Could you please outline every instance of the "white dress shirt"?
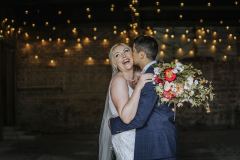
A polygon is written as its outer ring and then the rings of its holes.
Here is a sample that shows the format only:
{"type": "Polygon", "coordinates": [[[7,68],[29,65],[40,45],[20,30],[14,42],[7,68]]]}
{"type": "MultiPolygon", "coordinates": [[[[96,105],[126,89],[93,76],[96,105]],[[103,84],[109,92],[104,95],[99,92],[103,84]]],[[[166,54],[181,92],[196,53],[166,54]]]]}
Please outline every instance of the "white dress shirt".
{"type": "Polygon", "coordinates": [[[144,74],[149,67],[154,64],[158,62],[154,60],[155,61],[152,61],[146,65],[145,66],[142,71],[141,73],[144,74]]]}

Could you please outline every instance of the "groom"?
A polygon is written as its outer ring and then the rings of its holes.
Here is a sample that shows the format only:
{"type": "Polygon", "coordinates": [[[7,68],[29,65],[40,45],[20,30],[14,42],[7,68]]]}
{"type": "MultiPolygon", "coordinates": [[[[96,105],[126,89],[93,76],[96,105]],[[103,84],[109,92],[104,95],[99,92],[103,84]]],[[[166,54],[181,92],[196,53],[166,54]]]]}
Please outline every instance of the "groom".
{"type": "MultiPolygon", "coordinates": [[[[173,113],[171,109],[168,105],[160,105],[158,102],[159,98],[155,91],[154,86],[151,81],[144,86],[141,92],[138,109],[137,113],[134,119],[128,124],[123,123],[119,117],[113,118],[110,119],[110,127],[112,135],[116,134],[133,129],[136,129],[135,147],[134,156],[134,160],[176,160],[176,129],[172,119],[173,119],[173,113]]],[[[152,65],[156,63],[155,59],[158,53],[158,45],[155,39],[151,37],[147,36],[139,36],[134,40],[133,47],[133,53],[134,63],[142,69],[142,73],[154,73],[154,69],[152,65]]]]}

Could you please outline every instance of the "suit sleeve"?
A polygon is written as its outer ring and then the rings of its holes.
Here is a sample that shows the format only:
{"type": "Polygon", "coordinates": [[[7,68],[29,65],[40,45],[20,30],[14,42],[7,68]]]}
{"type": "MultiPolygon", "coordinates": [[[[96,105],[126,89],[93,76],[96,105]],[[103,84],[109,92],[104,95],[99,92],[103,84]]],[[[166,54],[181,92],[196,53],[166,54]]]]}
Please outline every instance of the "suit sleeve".
{"type": "Polygon", "coordinates": [[[110,127],[112,135],[126,131],[133,129],[140,128],[144,126],[151,114],[155,105],[156,105],[158,99],[158,95],[156,93],[154,89],[154,86],[151,81],[144,86],[144,87],[141,92],[138,108],[136,115],[133,120],[129,124],[125,124],[120,118],[121,117],[111,118],[110,121],[110,127]]]}

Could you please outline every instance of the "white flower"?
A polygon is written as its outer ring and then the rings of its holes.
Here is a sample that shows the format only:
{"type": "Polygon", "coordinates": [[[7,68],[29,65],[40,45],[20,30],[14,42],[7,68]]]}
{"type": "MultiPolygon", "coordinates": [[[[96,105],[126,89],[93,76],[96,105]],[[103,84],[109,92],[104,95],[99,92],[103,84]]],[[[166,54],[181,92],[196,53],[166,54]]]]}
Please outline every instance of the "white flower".
{"type": "Polygon", "coordinates": [[[191,99],[189,99],[189,101],[192,105],[193,104],[193,100],[191,99]]]}
{"type": "Polygon", "coordinates": [[[184,90],[190,90],[191,88],[191,87],[186,81],[184,85],[184,90]]]}
{"type": "Polygon", "coordinates": [[[182,107],[183,105],[183,103],[177,103],[177,107],[182,107]]]}
{"type": "Polygon", "coordinates": [[[176,84],[173,84],[172,86],[172,90],[173,92],[177,92],[176,84]]]}
{"type": "Polygon", "coordinates": [[[183,67],[178,69],[180,71],[178,72],[183,72],[184,68],[183,67]]]}
{"type": "Polygon", "coordinates": [[[192,78],[191,76],[187,78],[187,82],[191,87],[193,83],[193,76],[192,78]]]}
{"type": "Polygon", "coordinates": [[[198,80],[195,80],[194,83],[196,85],[200,84],[199,83],[198,80]]]}
{"type": "Polygon", "coordinates": [[[178,72],[178,69],[176,68],[175,68],[171,71],[175,74],[179,73],[178,72]]]}
{"type": "Polygon", "coordinates": [[[160,74],[160,68],[159,67],[155,67],[154,70],[155,75],[156,74],[160,74]]]}
{"type": "Polygon", "coordinates": [[[190,94],[190,96],[193,96],[194,95],[194,91],[191,91],[190,94]]]}
{"type": "Polygon", "coordinates": [[[164,89],[165,91],[169,91],[173,85],[173,83],[169,83],[167,80],[164,85],[164,89]]]}
{"type": "Polygon", "coordinates": [[[184,67],[182,63],[178,62],[177,61],[176,66],[175,68],[180,72],[182,72],[184,69],[184,67]]]}

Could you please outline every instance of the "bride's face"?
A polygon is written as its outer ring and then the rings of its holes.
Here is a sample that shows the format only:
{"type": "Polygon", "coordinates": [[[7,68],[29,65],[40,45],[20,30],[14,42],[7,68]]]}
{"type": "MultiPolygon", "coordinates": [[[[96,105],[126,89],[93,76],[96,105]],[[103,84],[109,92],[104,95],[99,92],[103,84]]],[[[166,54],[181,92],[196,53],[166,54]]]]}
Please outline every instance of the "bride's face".
{"type": "Polygon", "coordinates": [[[122,45],[120,45],[116,47],[112,53],[113,55],[112,54],[114,61],[114,66],[115,64],[120,71],[125,71],[129,70],[133,68],[133,61],[132,52],[130,48],[126,46],[122,45]]]}

